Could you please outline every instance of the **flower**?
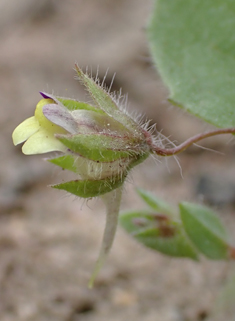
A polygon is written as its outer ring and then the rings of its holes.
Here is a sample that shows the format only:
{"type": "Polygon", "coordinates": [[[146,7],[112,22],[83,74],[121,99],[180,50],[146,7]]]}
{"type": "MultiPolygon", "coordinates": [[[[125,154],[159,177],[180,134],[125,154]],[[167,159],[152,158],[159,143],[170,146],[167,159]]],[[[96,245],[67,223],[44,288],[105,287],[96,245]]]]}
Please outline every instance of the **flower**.
{"type": "Polygon", "coordinates": [[[24,154],[28,155],[44,153],[54,151],[58,151],[65,152],[66,150],[65,146],[61,142],[56,139],[54,135],[58,133],[64,134],[66,132],[60,127],[47,120],[47,119],[43,114],[42,110],[45,105],[54,103],[52,99],[43,99],[36,105],[35,115],[27,119],[20,124],[14,131],[12,136],[14,145],[17,145],[25,141],[27,142],[23,146],[22,150],[24,154]]]}
{"type": "Polygon", "coordinates": [[[25,142],[22,148],[23,153],[27,155],[45,153],[55,151],[62,152],[59,157],[49,159],[50,162],[75,173],[81,177],[69,182],[53,185],[54,188],[61,189],[81,197],[87,198],[101,196],[106,205],[107,211],[106,226],[101,250],[92,281],[100,268],[112,244],[116,228],[123,184],[129,170],[150,156],[152,139],[150,134],[137,122],[132,119],[128,114],[119,108],[114,98],[95,81],[85,74],[76,65],[76,69],[79,78],[90,94],[95,102],[94,106],[71,99],[59,97],[45,93],[41,93],[43,99],[37,104],[34,116],[23,121],[13,132],[13,141],[15,145],[25,142]]]}
{"type": "Polygon", "coordinates": [[[23,153],[28,155],[58,151],[62,153],[62,156],[48,160],[51,162],[66,169],[76,172],[82,179],[60,184],[53,186],[55,188],[62,189],[81,197],[88,197],[99,196],[115,189],[122,185],[130,169],[148,157],[150,153],[150,147],[148,143],[148,133],[128,115],[119,109],[113,98],[98,84],[85,74],[77,67],[78,74],[82,82],[86,87],[95,101],[96,105],[92,106],[88,104],[67,98],[57,97],[53,95],[45,93],[41,93],[43,99],[37,104],[34,116],[27,119],[16,128],[13,133],[13,141],[15,145],[25,142],[22,148],[23,153]]]}

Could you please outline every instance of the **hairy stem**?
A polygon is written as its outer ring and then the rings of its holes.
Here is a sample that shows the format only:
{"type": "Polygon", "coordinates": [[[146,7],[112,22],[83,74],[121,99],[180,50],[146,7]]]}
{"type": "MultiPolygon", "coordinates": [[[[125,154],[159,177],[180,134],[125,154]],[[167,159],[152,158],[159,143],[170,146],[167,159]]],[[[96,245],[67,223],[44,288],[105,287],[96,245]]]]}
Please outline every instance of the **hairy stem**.
{"type": "Polygon", "coordinates": [[[102,198],[106,206],[106,223],[101,247],[98,259],[97,261],[88,285],[90,289],[91,287],[92,289],[94,281],[105,261],[108,254],[112,246],[118,222],[119,209],[120,207],[122,192],[122,187],[120,187],[102,196],[102,198]]]}
{"type": "Polygon", "coordinates": [[[152,145],[152,151],[158,155],[163,156],[172,156],[177,154],[183,151],[189,147],[193,144],[205,138],[206,138],[222,134],[234,134],[235,132],[235,128],[229,128],[225,129],[220,129],[204,133],[198,134],[188,139],[184,142],[177,146],[176,147],[167,149],[161,148],[155,145],[152,145]]]}

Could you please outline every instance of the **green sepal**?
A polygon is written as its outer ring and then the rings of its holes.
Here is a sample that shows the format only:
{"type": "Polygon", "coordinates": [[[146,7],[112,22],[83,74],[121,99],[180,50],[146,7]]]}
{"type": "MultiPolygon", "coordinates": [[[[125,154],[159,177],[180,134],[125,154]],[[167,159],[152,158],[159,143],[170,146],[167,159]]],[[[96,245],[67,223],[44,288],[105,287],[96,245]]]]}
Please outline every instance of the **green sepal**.
{"type": "Polygon", "coordinates": [[[69,110],[72,111],[81,109],[82,110],[88,110],[103,114],[106,114],[103,111],[93,106],[83,102],[80,102],[76,100],[59,97],[55,97],[69,110]]]}
{"type": "Polygon", "coordinates": [[[159,198],[155,196],[149,192],[144,190],[145,189],[137,188],[136,190],[138,194],[148,206],[152,208],[153,210],[158,212],[159,213],[168,214],[166,215],[171,215],[175,212],[173,208],[167,203],[159,198]]]}
{"type": "Polygon", "coordinates": [[[76,64],[75,66],[79,79],[86,88],[99,108],[126,127],[127,129],[131,131],[133,136],[140,137],[144,138],[144,136],[141,129],[132,118],[125,114],[117,106],[117,105],[111,96],[98,84],[91,78],[86,74],[84,74],[80,68],[76,64]]]}
{"type": "Polygon", "coordinates": [[[77,171],[77,167],[75,165],[74,157],[71,155],[65,155],[67,156],[62,156],[55,158],[49,159],[45,159],[49,162],[58,166],[62,167],[64,169],[69,170],[76,173],[77,171]]]}
{"type": "Polygon", "coordinates": [[[76,180],[63,183],[56,185],[51,185],[52,188],[61,189],[59,190],[64,190],[70,193],[83,198],[87,198],[96,197],[112,191],[113,190],[119,187],[123,184],[125,177],[123,176],[122,178],[118,177],[109,178],[98,180],[76,180]]]}
{"type": "Polygon", "coordinates": [[[184,257],[189,258],[194,260],[198,260],[198,254],[191,242],[187,237],[181,225],[177,222],[170,219],[165,222],[164,229],[157,224],[156,218],[148,211],[133,211],[124,213],[120,217],[120,222],[122,227],[138,241],[145,246],[169,256],[176,257],[184,257]],[[163,235],[165,230],[166,235],[163,235]]]}
{"type": "Polygon", "coordinates": [[[81,134],[72,136],[64,135],[57,135],[56,137],[66,146],[74,152],[84,157],[94,161],[107,162],[113,161],[122,158],[129,157],[135,153],[131,150],[131,145],[129,151],[126,151],[129,140],[125,138],[121,137],[110,136],[102,134],[96,134],[81,134]]]}
{"type": "Polygon", "coordinates": [[[228,240],[228,236],[225,228],[218,217],[213,211],[204,206],[193,204],[186,202],[184,202],[179,204],[181,218],[186,232],[191,240],[197,248],[202,253],[208,258],[217,260],[229,258],[229,250],[230,248],[228,240]]]}
{"type": "Polygon", "coordinates": [[[150,154],[147,150],[146,152],[142,152],[141,154],[137,155],[137,157],[134,157],[131,162],[128,166],[128,170],[130,170],[134,167],[138,165],[148,158],[150,154]]]}
{"type": "Polygon", "coordinates": [[[114,113],[118,111],[118,107],[117,106],[113,100],[103,88],[99,85],[91,78],[86,74],[83,73],[81,69],[77,66],[75,66],[78,76],[83,85],[84,85],[94,100],[100,109],[111,116],[113,116],[114,113]]]}

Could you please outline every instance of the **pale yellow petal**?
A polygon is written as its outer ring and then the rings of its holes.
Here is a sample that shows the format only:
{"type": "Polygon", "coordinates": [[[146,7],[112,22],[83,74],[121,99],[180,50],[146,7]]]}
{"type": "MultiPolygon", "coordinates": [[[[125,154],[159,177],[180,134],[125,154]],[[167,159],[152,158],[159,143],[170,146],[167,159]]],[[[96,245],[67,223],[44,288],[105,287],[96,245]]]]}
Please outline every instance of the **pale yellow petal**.
{"type": "Polygon", "coordinates": [[[48,131],[41,127],[38,132],[37,132],[29,138],[23,146],[22,148],[22,152],[27,155],[40,154],[41,154],[53,151],[58,151],[65,152],[67,149],[61,142],[54,137],[54,134],[48,132],[48,131]]]}
{"type": "Polygon", "coordinates": [[[66,130],[52,122],[45,117],[43,113],[43,107],[47,105],[55,106],[53,103],[55,102],[51,99],[43,99],[41,100],[40,100],[36,107],[35,113],[35,117],[38,121],[40,125],[48,131],[55,134],[66,134],[67,132],[66,130]]]}
{"type": "Polygon", "coordinates": [[[49,104],[53,104],[55,103],[54,100],[50,99],[41,99],[38,103],[35,110],[35,116],[36,118],[43,127],[47,127],[49,124],[49,128],[51,123],[44,115],[43,112],[43,108],[44,106],[49,104]]]}
{"type": "Polygon", "coordinates": [[[38,131],[40,127],[39,123],[34,116],[27,119],[17,126],[13,132],[12,137],[14,145],[20,144],[21,143],[28,139],[31,136],[38,131]]]}

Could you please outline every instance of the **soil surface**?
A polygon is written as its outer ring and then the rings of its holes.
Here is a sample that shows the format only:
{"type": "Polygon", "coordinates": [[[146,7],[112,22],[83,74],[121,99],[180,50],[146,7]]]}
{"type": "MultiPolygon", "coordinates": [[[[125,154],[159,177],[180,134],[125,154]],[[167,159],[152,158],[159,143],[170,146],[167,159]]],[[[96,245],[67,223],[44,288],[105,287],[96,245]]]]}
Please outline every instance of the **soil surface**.
{"type": "MultiPolygon", "coordinates": [[[[43,161],[41,156],[26,156],[21,153],[21,146],[14,147],[11,138],[12,131],[24,119],[31,116],[40,97],[38,91],[45,91],[82,100],[91,101],[74,77],[74,61],[84,68],[89,67],[95,75],[98,66],[101,80],[109,67],[106,84],[111,84],[113,73],[117,73],[112,88],[117,91],[121,86],[124,93],[128,93],[130,109],[146,114],[166,136],[178,143],[192,135],[211,127],[169,105],[167,91],[161,81],[151,60],[145,31],[152,8],[152,1],[132,0],[66,0],[20,0],[0,0],[0,126],[1,130],[0,177],[0,321],[102,321],[106,320],[119,321],[167,321],[234,320],[234,310],[214,312],[218,296],[228,275],[232,272],[233,266],[228,262],[213,262],[202,258],[200,262],[170,258],[145,248],[136,242],[119,227],[112,251],[96,282],[94,289],[88,290],[87,284],[99,250],[105,221],[104,208],[99,200],[85,202],[59,191],[50,189],[47,185],[69,178],[68,174],[43,161]]],[[[223,153],[219,154],[194,146],[179,157],[182,173],[175,159],[161,160],[148,160],[133,171],[125,187],[122,210],[146,208],[135,192],[135,187],[139,186],[148,190],[176,206],[180,200],[194,201],[210,205],[219,212],[232,235],[235,229],[234,217],[235,192],[234,145],[229,136],[205,140],[202,145],[223,153]]]]}

